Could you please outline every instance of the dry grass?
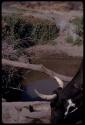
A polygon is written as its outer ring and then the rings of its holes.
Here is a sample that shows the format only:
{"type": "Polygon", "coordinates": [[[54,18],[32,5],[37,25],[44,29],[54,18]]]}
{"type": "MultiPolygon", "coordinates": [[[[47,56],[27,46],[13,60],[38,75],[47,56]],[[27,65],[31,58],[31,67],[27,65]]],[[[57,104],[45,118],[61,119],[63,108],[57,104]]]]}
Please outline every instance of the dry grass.
{"type": "MultiPolygon", "coordinates": [[[[21,8],[26,9],[24,10],[28,9],[39,10],[49,10],[62,11],[68,11],[69,10],[70,12],[70,8],[71,4],[69,4],[73,2],[50,2],[48,2],[50,3],[46,2],[41,3],[43,2],[37,2],[33,4],[30,2],[28,3],[22,4],[21,2],[21,6],[20,4],[21,8]]],[[[75,3],[73,3],[74,5],[73,9],[77,9],[75,7],[75,5],[78,5],[75,3]]],[[[82,9],[82,3],[81,1],[79,8],[80,10],[80,6],[82,9]]],[[[75,1],[74,0],[74,2],[75,2],[75,1]]]]}

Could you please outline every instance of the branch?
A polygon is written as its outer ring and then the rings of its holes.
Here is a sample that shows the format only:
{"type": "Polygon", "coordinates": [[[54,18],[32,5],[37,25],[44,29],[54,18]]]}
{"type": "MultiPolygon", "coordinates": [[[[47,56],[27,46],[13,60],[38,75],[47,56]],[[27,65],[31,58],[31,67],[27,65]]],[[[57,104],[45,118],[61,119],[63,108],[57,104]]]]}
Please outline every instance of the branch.
{"type": "Polygon", "coordinates": [[[47,68],[41,64],[29,64],[28,62],[28,64],[16,61],[6,60],[8,59],[2,59],[2,65],[6,65],[20,68],[29,69],[38,71],[46,73],[48,75],[53,78],[56,76],[60,78],[65,81],[72,81],[70,80],[73,78],[69,77],[55,73],[55,72],[47,68]]]}

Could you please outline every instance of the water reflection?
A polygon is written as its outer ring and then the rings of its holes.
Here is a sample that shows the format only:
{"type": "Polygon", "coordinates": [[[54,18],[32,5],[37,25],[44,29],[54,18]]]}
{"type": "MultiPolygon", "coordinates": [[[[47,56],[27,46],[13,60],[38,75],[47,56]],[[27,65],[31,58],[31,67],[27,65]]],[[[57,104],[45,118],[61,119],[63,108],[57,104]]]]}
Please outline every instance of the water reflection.
{"type": "MultiPolygon", "coordinates": [[[[51,55],[47,57],[46,56],[39,58],[36,59],[36,58],[32,60],[32,63],[35,64],[42,64],[48,68],[54,71],[59,74],[60,74],[67,76],[71,76],[71,77],[75,75],[79,67],[81,62],[81,58],[79,57],[71,57],[67,56],[57,55],[57,57],[54,55],[51,56],[51,55]]],[[[31,70],[33,71],[30,72],[25,74],[24,77],[27,78],[23,80],[22,83],[23,85],[27,85],[34,81],[38,80],[49,79],[51,78],[47,75],[47,74],[31,70]]]]}
{"type": "Polygon", "coordinates": [[[30,101],[37,100],[35,101],[42,100],[41,98],[40,100],[39,96],[38,98],[35,92],[34,93],[34,89],[36,89],[43,93],[48,94],[52,94],[52,93],[58,86],[57,82],[55,81],[57,80],[51,79],[46,79],[42,80],[38,80],[34,82],[32,82],[27,86],[24,87],[25,92],[23,96],[22,94],[22,99],[25,101],[29,100],[30,101]]]}
{"type": "MultiPolygon", "coordinates": [[[[32,101],[36,100],[40,100],[42,99],[38,98],[34,91],[34,89],[36,89],[42,93],[47,94],[52,94],[52,93],[58,86],[58,85],[54,79],[50,78],[47,74],[35,71],[32,71],[27,74],[25,74],[25,78],[27,79],[23,80],[22,84],[24,88],[25,92],[22,96],[22,100],[26,101],[28,100],[32,101]]],[[[53,56],[49,55],[51,56],[43,56],[39,58],[36,58],[32,60],[32,63],[37,64],[42,64],[48,68],[56,72],[57,73],[64,75],[73,77],[76,73],[77,72],[81,62],[81,58],[79,57],[72,57],[60,55],[51,55],[53,56]]],[[[66,81],[65,84],[67,84],[66,81]]]]}

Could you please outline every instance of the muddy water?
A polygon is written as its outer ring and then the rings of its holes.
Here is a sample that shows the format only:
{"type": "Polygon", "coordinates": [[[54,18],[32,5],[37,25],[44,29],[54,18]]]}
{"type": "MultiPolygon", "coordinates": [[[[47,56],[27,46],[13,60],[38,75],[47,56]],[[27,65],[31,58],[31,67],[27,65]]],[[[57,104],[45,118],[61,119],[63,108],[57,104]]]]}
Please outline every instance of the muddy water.
{"type": "MultiPolygon", "coordinates": [[[[33,64],[42,64],[48,68],[54,71],[59,74],[61,74],[67,76],[71,76],[71,77],[75,75],[80,65],[82,58],[80,57],[69,57],[71,56],[56,54],[58,55],[49,55],[47,56],[43,55],[42,57],[38,58],[34,58],[32,61],[33,64]]],[[[37,80],[50,79],[49,76],[43,73],[35,71],[31,71],[31,72],[25,74],[25,78],[26,78],[23,82],[24,85],[28,84],[26,85],[31,84],[29,83],[37,80]]]]}
{"type": "MultiPolygon", "coordinates": [[[[33,101],[40,100],[42,99],[38,98],[34,91],[34,89],[36,89],[42,93],[47,94],[52,94],[52,93],[58,86],[58,85],[55,80],[51,78],[47,75],[43,73],[35,71],[32,71],[28,73],[23,76],[27,79],[23,80],[23,83],[22,83],[24,87],[26,94],[25,92],[22,96],[22,100],[25,101],[33,101]]],[[[45,55],[39,58],[36,58],[32,60],[32,63],[38,64],[42,64],[48,68],[56,72],[57,73],[62,74],[64,75],[73,77],[76,73],[79,67],[81,62],[81,58],[75,57],[76,58],[63,55],[58,55],[54,56],[56,55],[45,56],[45,55]]],[[[65,82],[65,86],[67,83],[68,82],[65,82]]]]}

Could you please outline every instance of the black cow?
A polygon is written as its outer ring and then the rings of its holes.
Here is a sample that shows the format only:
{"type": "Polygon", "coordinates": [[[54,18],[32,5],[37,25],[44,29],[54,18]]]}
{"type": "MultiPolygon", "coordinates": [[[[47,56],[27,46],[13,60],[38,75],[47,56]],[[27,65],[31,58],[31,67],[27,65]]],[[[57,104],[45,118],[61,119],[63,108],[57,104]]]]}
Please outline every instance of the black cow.
{"type": "Polygon", "coordinates": [[[56,78],[56,79],[59,84],[59,86],[56,91],[53,92],[53,95],[46,95],[39,93],[36,89],[35,91],[38,96],[42,98],[47,100],[51,100],[50,107],[51,105],[51,123],[53,123],[59,125],[61,124],[64,125],[70,124],[73,125],[79,124],[80,125],[82,124],[82,115],[83,101],[82,97],[83,95],[83,91],[82,93],[83,87],[83,62],[82,62],[79,69],[77,73],[74,77],[70,82],[71,83],[68,83],[66,87],[63,87],[62,83],[64,82],[62,81],[57,77],[53,77],[55,78],[56,78]]]}

